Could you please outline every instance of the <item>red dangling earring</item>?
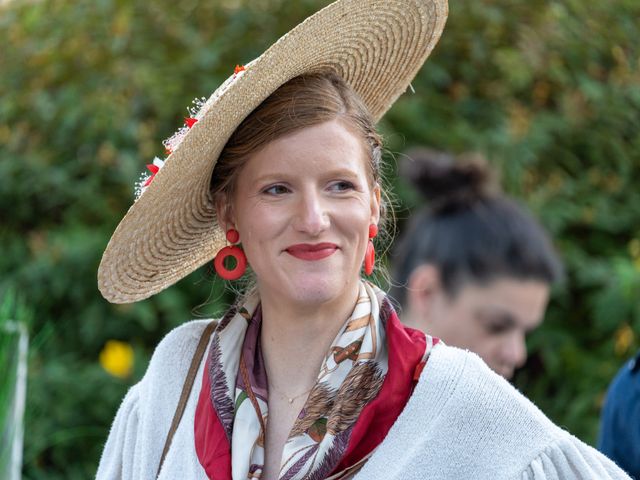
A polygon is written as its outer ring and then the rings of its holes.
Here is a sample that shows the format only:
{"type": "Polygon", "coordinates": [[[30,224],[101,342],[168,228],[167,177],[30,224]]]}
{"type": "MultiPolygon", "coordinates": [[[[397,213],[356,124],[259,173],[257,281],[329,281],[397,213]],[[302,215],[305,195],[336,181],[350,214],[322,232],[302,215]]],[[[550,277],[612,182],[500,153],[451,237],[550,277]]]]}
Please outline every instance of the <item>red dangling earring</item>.
{"type": "MultiPolygon", "coordinates": [[[[246,256],[240,246],[235,245],[231,245],[223,248],[218,252],[214,259],[214,267],[219,276],[226,280],[235,280],[241,277],[245,273],[247,262],[246,256]],[[224,264],[224,262],[229,257],[235,258],[236,264],[233,269],[227,269],[224,264]]],[[[226,234],[227,241],[233,244],[239,242],[239,234],[237,230],[233,229],[229,229],[226,234]]]]}
{"type": "Polygon", "coordinates": [[[369,231],[368,233],[369,239],[365,255],[364,268],[365,274],[369,276],[371,275],[374,269],[375,259],[375,249],[373,244],[372,239],[376,237],[378,232],[378,226],[372,223],[369,227],[369,231]]]}

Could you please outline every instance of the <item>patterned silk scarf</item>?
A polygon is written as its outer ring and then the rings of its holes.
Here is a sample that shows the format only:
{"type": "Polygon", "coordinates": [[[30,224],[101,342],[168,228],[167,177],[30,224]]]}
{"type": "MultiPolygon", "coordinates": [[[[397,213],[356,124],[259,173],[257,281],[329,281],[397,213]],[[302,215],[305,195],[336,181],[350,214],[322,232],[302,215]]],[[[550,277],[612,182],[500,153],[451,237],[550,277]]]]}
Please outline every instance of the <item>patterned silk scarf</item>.
{"type": "MultiPolygon", "coordinates": [[[[367,456],[382,440],[405,403],[432,347],[438,341],[413,330],[403,328],[383,292],[370,283],[361,282],[358,299],[352,313],[332,343],[320,369],[317,380],[295,422],[283,449],[279,478],[283,480],[322,479],[351,466],[367,456]],[[387,337],[391,330],[395,333],[393,342],[387,337]],[[396,343],[400,351],[389,353],[396,343]]],[[[229,312],[220,323],[213,337],[195,420],[196,453],[210,478],[239,480],[260,478],[264,460],[264,441],[268,420],[268,384],[260,346],[261,311],[258,298],[250,298],[241,308],[229,312]]]]}

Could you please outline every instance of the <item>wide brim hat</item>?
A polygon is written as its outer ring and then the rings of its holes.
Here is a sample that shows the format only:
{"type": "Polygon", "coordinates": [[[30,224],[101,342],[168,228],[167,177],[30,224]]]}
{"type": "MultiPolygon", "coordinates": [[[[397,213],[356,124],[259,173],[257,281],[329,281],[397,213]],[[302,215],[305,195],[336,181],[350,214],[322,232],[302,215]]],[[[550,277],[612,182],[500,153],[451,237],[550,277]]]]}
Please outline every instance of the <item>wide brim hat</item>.
{"type": "Polygon", "coordinates": [[[341,76],[361,98],[377,122],[406,89],[440,38],[448,14],[447,0],[339,0],[321,10],[283,36],[262,55],[232,76],[192,113],[193,119],[167,144],[171,151],[164,162],[154,161],[160,168],[146,187],[140,189],[139,196],[117,227],[105,250],[98,271],[98,286],[103,296],[112,303],[132,303],[149,297],[173,284],[212,259],[226,243],[225,235],[218,226],[210,189],[211,175],[221,151],[239,124],[274,91],[294,77],[316,72],[333,72],[341,76]]]}

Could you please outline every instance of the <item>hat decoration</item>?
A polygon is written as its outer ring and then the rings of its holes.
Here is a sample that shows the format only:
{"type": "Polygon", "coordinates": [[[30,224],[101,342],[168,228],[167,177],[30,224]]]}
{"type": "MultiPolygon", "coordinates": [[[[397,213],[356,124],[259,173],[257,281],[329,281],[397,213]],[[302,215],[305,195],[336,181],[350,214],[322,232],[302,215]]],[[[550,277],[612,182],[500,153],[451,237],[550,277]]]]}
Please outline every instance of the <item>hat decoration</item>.
{"type": "Polygon", "coordinates": [[[164,166],[164,160],[154,156],[152,163],[146,165],[148,172],[143,172],[140,176],[138,180],[135,184],[134,192],[135,196],[135,200],[137,201],[151,183],[160,169],[164,166]]]}
{"type": "MultiPolygon", "coordinates": [[[[192,106],[187,107],[189,116],[184,118],[184,125],[177,130],[173,135],[161,142],[165,148],[165,153],[168,157],[180,145],[187,133],[198,121],[200,117],[200,113],[207,101],[206,96],[193,99],[192,106]]],[[[155,176],[164,165],[165,161],[155,156],[152,163],[146,165],[148,172],[143,172],[134,186],[134,201],[137,201],[146,190],[153,180],[155,176]]],[[[233,75],[228,78],[216,92],[218,95],[222,95],[232,82],[243,75],[246,70],[246,66],[236,64],[233,75]]]]}

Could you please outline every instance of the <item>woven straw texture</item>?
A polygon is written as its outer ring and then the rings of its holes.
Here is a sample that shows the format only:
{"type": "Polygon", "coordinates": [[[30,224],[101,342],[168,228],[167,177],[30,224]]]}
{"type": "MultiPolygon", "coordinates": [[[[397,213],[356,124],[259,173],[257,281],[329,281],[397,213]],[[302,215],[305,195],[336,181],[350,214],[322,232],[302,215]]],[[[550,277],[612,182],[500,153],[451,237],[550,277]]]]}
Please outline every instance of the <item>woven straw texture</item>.
{"type": "Polygon", "coordinates": [[[282,84],[301,74],[322,71],[335,71],[358,93],[377,122],[406,89],[440,38],[447,15],[447,0],[340,0],[316,13],[285,35],[249,65],[243,75],[223,85],[209,98],[199,114],[199,120],[190,130],[141,197],[131,207],[115,231],[104,253],[98,272],[98,286],[103,296],[112,303],[130,303],[147,298],[173,284],[213,258],[226,243],[224,234],[217,225],[214,206],[209,191],[210,178],[218,156],[232,133],[245,117],[282,84]]]}

